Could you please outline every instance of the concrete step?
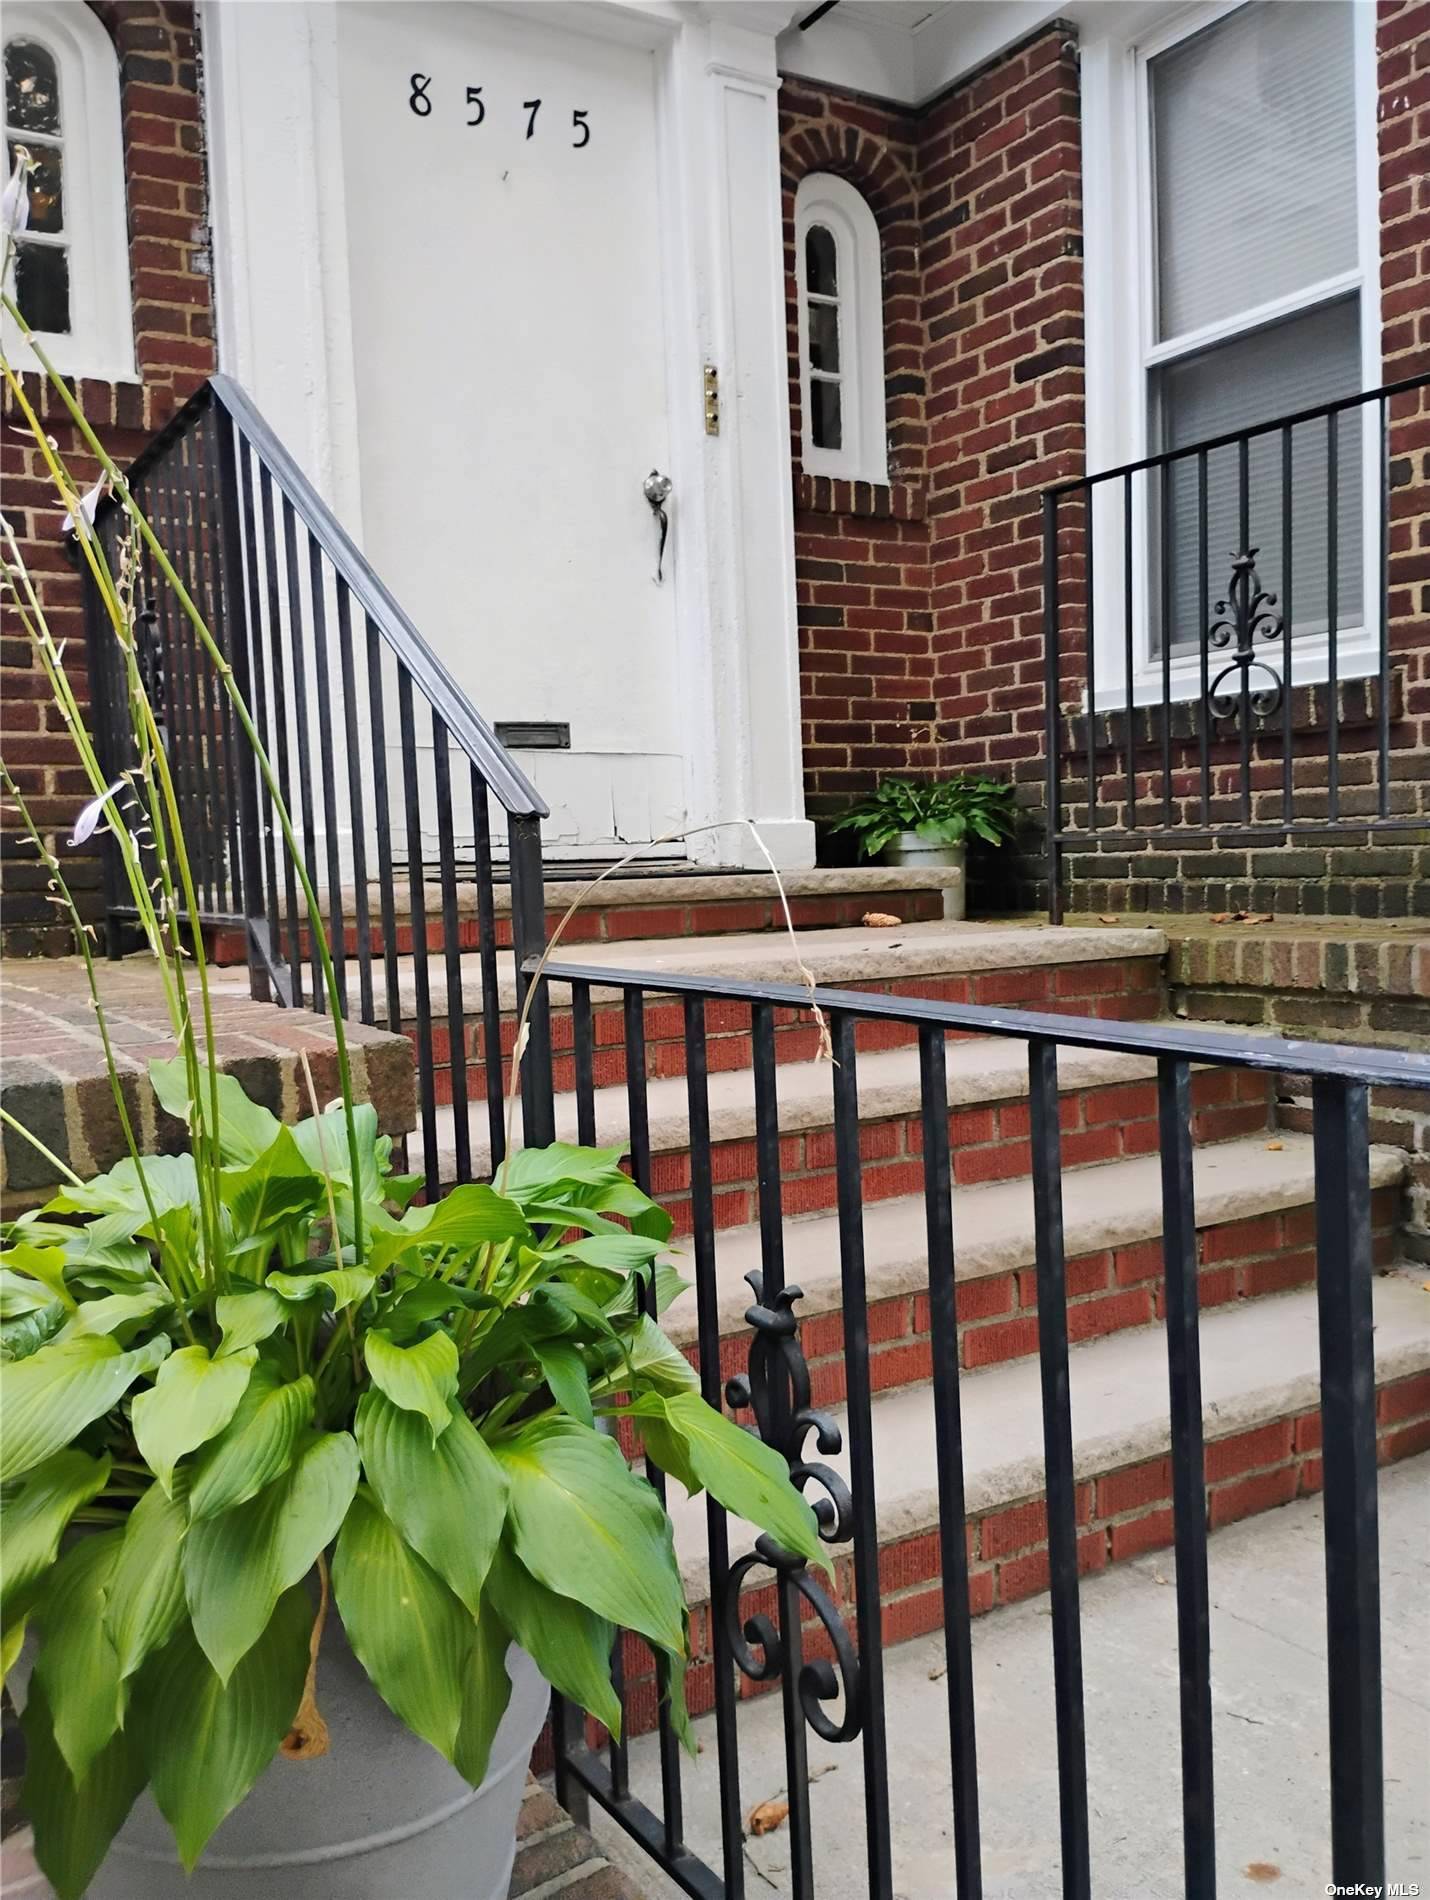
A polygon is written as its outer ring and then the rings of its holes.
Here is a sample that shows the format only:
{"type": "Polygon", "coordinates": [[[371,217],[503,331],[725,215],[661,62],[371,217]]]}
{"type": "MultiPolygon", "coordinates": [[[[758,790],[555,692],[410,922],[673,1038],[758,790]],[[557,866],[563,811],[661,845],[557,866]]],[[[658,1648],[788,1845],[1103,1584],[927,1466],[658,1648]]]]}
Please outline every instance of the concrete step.
{"type": "MultiPolygon", "coordinates": [[[[1055,929],[1044,925],[916,923],[896,928],[850,928],[800,934],[797,955],[785,933],[558,947],[557,961],[651,972],[646,1017],[649,1074],[656,1076],[684,1074],[683,1014],[679,1001],[660,1001],[659,974],[696,974],[773,982],[803,982],[802,966],[820,985],[985,1006],[1015,1006],[1140,1021],[1159,1012],[1164,941],[1159,932],[1055,929]]],[[[596,983],[592,989],[596,1085],[624,1082],[624,1031],[620,991],[596,983]]],[[[469,1094],[485,1093],[481,960],[469,955],[460,959],[460,1013],[469,1094]]],[[[714,1002],[706,1008],[711,1071],[750,1066],[749,1007],[714,1002]]],[[[450,1100],[451,1025],[446,965],[440,957],[428,961],[428,1022],[441,1099],[450,1100]]],[[[558,1090],[575,1087],[572,1027],[565,986],[552,982],[553,1036],[558,1090]]],[[[777,1048],[782,1060],[804,1060],[817,1049],[817,1032],[807,1012],[777,1011],[777,1048]]],[[[516,981],[511,955],[497,959],[504,1081],[516,1033],[516,981]]],[[[417,972],[413,959],[401,959],[398,970],[398,1011],[407,1034],[419,1018],[417,972]]],[[[915,1040],[915,1031],[894,1023],[860,1025],[860,1048],[890,1047],[915,1040]]],[[[373,971],[377,1020],[388,1020],[384,975],[380,965],[373,971]]],[[[357,975],[350,967],[349,986],[356,1004],[357,975]]]]}
{"type": "MultiPolygon", "coordinates": [[[[948,1044],[947,1091],[954,1180],[962,1184],[1028,1175],[1031,1161],[1026,1044],[1010,1038],[969,1038],[948,1044]]],[[[1157,1144],[1156,1064],[1150,1059],[1112,1051],[1065,1049],[1059,1063],[1063,1160],[1070,1167],[1153,1151],[1157,1144]]],[[[917,1059],[911,1047],[861,1054],[858,1071],[863,1195],[868,1204],[920,1192],[923,1180],[921,1099],[917,1059]]],[[[818,1060],[784,1064],[779,1071],[778,1099],[783,1212],[792,1217],[835,1207],[836,1197],[831,1063],[818,1060]]],[[[713,1074],[708,1083],[716,1227],[738,1227],[758,1220],[756,1121],[752,1072],[741,1070],[713,1074]]],[[[684,1077],[662,1077],[647,1083],[652,1192],[673,1215],[680,1233],[691,1231],[691,1183],[686,1084],[684,1077]]],[[[1252,1071],[1202,1070],[1193,1077],[1194,1133],[1199,1142],[1226,1139],[1266,1128],[1269,1110],[1264,1078],[1252,1071]]],[[[624,1087],[595,1090],[595,1134],[601,1145],[625,1146],[629,1135],[628,1096],[624,1087]]],[[[479,1175],[490,1171],[486,1118],[479,1105],[471,1117],[473,1165],[479,1175]]],[[[565,1093],[556,1102],[557,1138],[577,1140],[577,1099],[565,1093]]],[[[443,1172],[455,1174],[454,1108],[440,1116],[443,1172]]]]}
{"type": "MultiPolygon", "coordinates": [[[[962,875],[953,869],[917,869],[877,865],[784,872],[778,883],[769,872],[706,871],[697,867],[608,877],[589,889],[592,877],[548,873],[544,888],[547,932],[554,932],[572,903],[581,904],[562,934],[569,944],[783,930],[786,926],[781,885],[796,929],[818,929],[859,924],[866,911],[884,912],[904,921],[937,920],[955,908],[962,875]]],[[[479,945],[476,883],[467,873],[457,881],[458,943],[466,950],[479,945]]],[[[396,947],[405,956],[413,951],[412,886],[401,878],[391,887],[396,947]]],[[[442,885],[429,877],[421,887],[425,941],[438,951],[444,943],[442,885]]],[[[492,892],[497,943],[510,944],[511,885],[500,881],[492,892]]],[[[243,932],[216,931],[212,942],[218,962],[245,961],[243,932]]],[[[341,892],[341,914],[347,950],[357,952],[357,898],[354,886],[341,892]]],[[[367,895],[370,939],[377,954],[383,945],[381,887],[373,881],[367,895]]],[[[325,888],[318,893],[326,918],[332,915],[325,888]]]]}
{"type": "MultiPolygon", "coordinates": [[[[1313,1289],[1206,1314],[1200,1327],[1209,1526],[1213,1530],[1320,1490],[1319,1335],[1313,1289]]],[[[1173,1542],[1166,1350],[1160,1330],[1120,1334],[1071,1348],[1070,1378],[1080,1566],[1084,1574],[1173,1542]]],[[[972,1609],[978,1613],[1037,1594],[1049,1587],[1039,1366],[1025,1360],[966,1375],[961,1381],[962,1446],[972,1609]]],[[[913,1387],[876,1397],[871,1419],[884,1645],[925,1634],[943,1624],[932,1391],[913,1387]]],[[[1384,1464],[1430,1448],[1430,1298],[1413,1277],[1391,1273],[1374,1284],[1378,1454],[1384,1464]]],[[[709,1709],[713,1692],[705,1502],[672,1483],[669,1498],[683,1578],[692,1604],[695,1659],[686,1684],[693,1710],[709,1709]]],[[[628,1727],[636,1733],[653,1725],[655,1701],[651,1660],[642,1645],[627,1639],[628,1727]]],[[[851,1625],[856,1593],[849,1549],[837,1547],[832,1594],[851,1625]]],[[[740,1619],[775,1613],[773,1589],[758,1568],[739,1604],[740,1619]]],[[[831,1654],[827,1635],[813,1622],[805,1630],[807,1658],[831,1654]]],[[[849,1421],[836,1412],[846,1443],[827,1463],[849,1481],[849,1421]]],[[[729,1547],[736,1558],[752,1546],[752,1527],[731,1522],[729,1547]]],[[[758,1694],[760,1686],[741,1679],[742,1694],[758,1694]]]]}

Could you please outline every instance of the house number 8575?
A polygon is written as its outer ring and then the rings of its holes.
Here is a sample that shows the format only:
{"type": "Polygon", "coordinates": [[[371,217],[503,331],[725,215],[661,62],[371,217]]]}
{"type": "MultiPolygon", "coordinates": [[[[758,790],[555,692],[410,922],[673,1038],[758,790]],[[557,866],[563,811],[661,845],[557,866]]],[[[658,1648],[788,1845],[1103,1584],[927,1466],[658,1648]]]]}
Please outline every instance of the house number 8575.
{"type": "MultiPolygon", "coordinates": [[[[432,82],[432,75],[415,72],[410,75],[408,105],[414,116],[425,119],[433,114],[433,101],[428,90],[432,82]]],[[[487,105],[482,96],[483,86],[465,87],[465,103],[471,114],[464,120],[468,127],[478,127],[488,118],[487,105]]],[[[589,124],[589,109],[573,109],[571,116],[572,137],[571,144],[574,149],[583,149],[591,142],[592,130],[589,124]]],[[[520,101],[520,109],[525,115],[525,140],[535,137],[539,112],[543,102],[538,98],[520,101]]]]}

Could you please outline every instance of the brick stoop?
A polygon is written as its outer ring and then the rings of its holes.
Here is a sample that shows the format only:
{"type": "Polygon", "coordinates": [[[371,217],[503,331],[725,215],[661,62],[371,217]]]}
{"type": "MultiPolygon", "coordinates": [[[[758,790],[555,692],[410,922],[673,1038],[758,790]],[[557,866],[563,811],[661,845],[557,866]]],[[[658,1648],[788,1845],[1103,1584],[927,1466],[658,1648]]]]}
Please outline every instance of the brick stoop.
{"type": "Polygon", "coordinates": [[[518,1821],[517,1850],[508,1900],[542,1900],[559,1895],[569,1900],[644,1900],[640,1891],[625,1873],[614,1866],[588,1831],[575,1822],[539,1782],[529,1780],[518,1821]]]}

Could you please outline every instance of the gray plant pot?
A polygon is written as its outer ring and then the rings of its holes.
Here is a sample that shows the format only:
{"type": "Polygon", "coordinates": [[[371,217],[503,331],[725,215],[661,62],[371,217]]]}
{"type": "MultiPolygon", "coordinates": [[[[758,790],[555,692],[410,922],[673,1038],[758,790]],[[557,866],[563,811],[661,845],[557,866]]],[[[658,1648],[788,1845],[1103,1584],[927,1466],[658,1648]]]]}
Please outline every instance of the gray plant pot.
{"type": "Polygon", "coordinates": [[[959,844],[935,844],[922,838],[915,831],[900,834],[884,848],[882,856],[885,863],[912,869],[951,868],[960,872],[958,882],[944,892],[944,916],[953,920],[961,920],[965,917],[966,846],[959,844]]]}
{"type": "Polygon", "coordinates": [[[529,1757],[547,1711],[550,1690],[528,1655],[514,1646],[507,1653],[513,1695],[493,1746],[488,1776],[475,1791],[428,1744],[416,1737],[386,1708],[350,1650],[336,1615],[325,1628],[317,1684],[318,1706],[331,1731],[329,1753],[308,1761],[274,1760],[246,1801],[221,1824],[192,1877],[184,1875],[167,1825],[147,1793],[141,1796],[89,1891],[90,1900],[324,1900],[506,1900],[514,1857],[515,1833],[529,1757]]]}

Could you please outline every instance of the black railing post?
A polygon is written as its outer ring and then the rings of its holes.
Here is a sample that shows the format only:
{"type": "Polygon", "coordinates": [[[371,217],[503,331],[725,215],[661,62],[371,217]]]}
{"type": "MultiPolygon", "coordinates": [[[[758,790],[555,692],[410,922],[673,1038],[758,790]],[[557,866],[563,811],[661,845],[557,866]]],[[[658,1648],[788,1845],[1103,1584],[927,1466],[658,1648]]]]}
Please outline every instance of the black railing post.
{"type": "MultiPolygon", "coordinates": [[[[238,471],[239,444],[233,420],[221,403],[213,404],[218,440],[219,525],[223,587],[223,628],[216,633],[228,658],[236,691],[252,718],[249,624],[243,583],[244,567],[238,471]]],[[[255,954],[255,931],[267,927],[256,760],[245,736],[239,749],[236,786],[241,900],[246,923],[251,995],[258,1001],[270,1001],[271,989],[265,957],[255,954]]]]}
{"type": "Polygon", "coordinates": [[[1326,1075],[1313,1080],[1324,1519],[1327,1593],[1332,1879],[1342,1891],[1383,1892],[1385,1874],[1377,1496],[1376,1406],[1367,1091],[1365,1085],[1326,1075]]]}
{"type": "MultiPolygon", "coordinates": [[[[512,930],[516,975],[518,1012],[523,1008],[530,979],[524,966],[541,955],[547,943],[540,821],[535,815],[513,814],[509,820],[510,871],[512,887],[512,930]]],[[[544,981],[533,996],[526,1020],[527,1038],[521,1057],[521,1087],[524,1145],[543,1146],[555,1140],[552,1058],[549,994],[544,981]]]]}
{"type": "Polygon", "coordinates": [[[1057,494],[1050,491],[1043,495],[1043,609],[1045,705],[1046,795],[1048,904],[1050,921],[1056,925],[1062,921],[1062,900],[1060,886],[1059,833],[1061,829],[1059,755],[1059,614],[1058,601],[1057,494]]]}

